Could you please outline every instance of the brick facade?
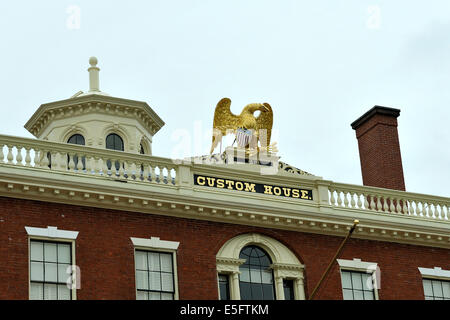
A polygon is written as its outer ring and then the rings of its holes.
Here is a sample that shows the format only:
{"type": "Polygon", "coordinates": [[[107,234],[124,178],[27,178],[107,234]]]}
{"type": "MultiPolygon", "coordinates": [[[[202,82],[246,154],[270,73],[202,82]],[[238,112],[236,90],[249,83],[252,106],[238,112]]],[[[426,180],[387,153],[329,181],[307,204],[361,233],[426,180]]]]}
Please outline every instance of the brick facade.
{"type": "MultiPolygon", "coordinates": [[[[159,237],[163,240],[180,241],[177,253],[179,299],[218,299],[215,255],[226,241],[240,234],[251,232],[260,233],[278,240],[289,248],[305,266],[305,289],[307,298],[312,291],[342,241],[339,237],[215,222],[120,211],[0,197],[0,290],[0,299],[28,299],[28,237],[24,226],[40,227],[55,226],[59,229],[80,231],[76,242],[76,264],[81,268],[81,288],[77,292],[77,299],[136,299],[133,245],[129,237],[151,238],[149,236],[159,237]]],[[[444,249],[351,238],[342,252],[341,259],[359,258],[365,261],[378,263],[381,273],[380,299],[424,299],[422,280],[418,267],[450,269],[450,250],[444,249]]],[[[315,299],[342,299],[341,277],[336,263],[315,299]]]]}

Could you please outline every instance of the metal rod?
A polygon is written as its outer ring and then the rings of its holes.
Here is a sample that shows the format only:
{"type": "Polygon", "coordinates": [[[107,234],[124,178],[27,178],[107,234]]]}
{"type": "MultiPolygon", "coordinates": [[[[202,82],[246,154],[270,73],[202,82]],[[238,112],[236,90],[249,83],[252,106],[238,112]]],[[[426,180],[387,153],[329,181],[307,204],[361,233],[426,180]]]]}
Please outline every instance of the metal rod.
{"type": "Polygon", "coordinates": [[[319,281],[317,285],[314,289],[309,298],[309,300],[312,300],[320,287],[320,286],[327,275],[331,269],[331,268],[341,252],[345,244],[355,229],[357,224],[359,223],[359,220],[354,220],[354,222],[345,239],[344,239],[335,255],[329,264],[326,270],[319,281]]]}

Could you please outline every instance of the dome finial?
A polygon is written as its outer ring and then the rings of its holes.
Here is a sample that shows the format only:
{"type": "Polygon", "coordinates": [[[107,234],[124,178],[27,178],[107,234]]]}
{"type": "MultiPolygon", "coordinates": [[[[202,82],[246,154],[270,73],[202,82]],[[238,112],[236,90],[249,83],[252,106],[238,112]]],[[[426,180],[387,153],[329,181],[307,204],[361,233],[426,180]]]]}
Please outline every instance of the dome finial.
{"type": "Polygon", "coordinates": [[[93,57],[90,57],[89,61],[90,65],[94,67],[95,66],[97,65],[98,61],[96,57],[92,56],[93,57]]]}
{"type": "Polygon", "coordinates": [[[100,69],[96,66],[98,62],[97,58],[93,56],[89,60],[90,65],[92,65],[88,68],[90,84],[90,88],[89,91],[92,92],[100,92],[99,87],[99,73],[100,69]]]}

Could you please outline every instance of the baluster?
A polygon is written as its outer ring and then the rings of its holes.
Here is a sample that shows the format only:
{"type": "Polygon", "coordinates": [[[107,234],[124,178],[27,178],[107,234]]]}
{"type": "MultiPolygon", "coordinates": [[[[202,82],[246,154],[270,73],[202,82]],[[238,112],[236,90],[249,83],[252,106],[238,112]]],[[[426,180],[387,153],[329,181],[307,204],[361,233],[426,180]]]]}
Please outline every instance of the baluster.
{"type": "Polygon", "coordinates": [[[132,175],[131,166],[129,162],[127,161],[125,161],[123,162],[124,166],[124,177],[129,180],[130,179],[132,179],[132,175]],[[125,175],[126,173],[126,177],[125,175]]]}
{"type": "Polygon", "coordinates": [[[172,174],[171,172],[172,168],[168,167],[167,168],[167,184],[173,184],[172,181],[172,174]]]}
{"type": "Polygon", "coordinates": [[[351,208],[355,208],[356,204],[355,200],[354,199],[355,193],[349,192],[350,200],[350,206],[351,208]]]}
{"type": "Polygon", "coordinates": [[[415,208],[415,207],[418,208],[417,202],[412,200],[411,200],[409,204],[410,204],[409,209],[410,215],[412,215],[416,216],[417,214],[415,208]]]}
{"type": "Polygon", "coordinates": [[[401,200],[402,199],[398,198],[396,200],[396,213],[401,214],[402,212],[402,208],[400,202],[401,204],[401,200]]]}
{"type": "Polygon", "coordinates": [[[150,171],[149,173],[150,177],[150,182],[154,183],[156,182],[156,178],[155,167],[149,165],[150,171]]]}
{"type": "Polygon", "coordinates": [[[72,170],[73,170],[78,173],[82,173],[81,172],[83,168],[83,163],[82,158],[77,154],[79,153],[70,153],[69,156],[69,169],[72,170]],[[72,164],[73,162],[73,166],[72,168],[72,164]],[[75,161],[76,160],[78,161],[75,161]]]}
{"type": "Polygon", "coordinates": [[[103,158],[101,159],[102,161],[102,174],[103,176],[107,176],[108,174],[108,167],[107,163],[108,159],[107,158],[103,158]]]}
{"type": "Polygon", "coordinates": [[[133,161],[131,164],[130,168],[130,172],[129,174],[130,178],[135,179],[133,180],[137,180],[138,176],[137,166],[135,162],[133,161]]]}
{"type": "Polygon", "coordinates": [[[417,204],[416,211],[417,215],[419,216],[423,216],[425,211],[424,203],[419,201],[417,201],[416,204],[417,204]],[[419,208],[419,204],[420,202],[421,206],[419,208]]]}
{"type": "Polygon", "coordinates": [[[435,218],[441,220],[442,218],[442,210],[443,210],[442,206],[438,203],[436,203],[435,206],[435,218]],[[439,210],[438,208],[439,206],[439,210]]]}
{"type": "Polygon", "coordinates": [[[435,219],[435,216],[432,203],[428,203],[427,217],[430,218],[435,219]]]}
{"type": "Polygon", "coordinates": [[[68,165],[67,161],[68,157],[68,153],[62,152],[60,152],[60,165],[61,171],[67,171],[68,169],[68,165]]]}
{"type": "Polygon", "coordinates": [[[337,194],[337,203],[340,208],[342,205],[341,192],[336,190],[337,194]]]}
{"type": "Polygon", "coordinates": [[[389,212],[387,201],[386,197],[383,197],[383,208],[382,206],[383,212],[389,212]]]}
{"type": "Polygon", "coordinates": [[[6,163],[6,161],[4,161],[4,154],[3,149],[4,145],[2,144],[0,144],[0,163],[2,162],[6,163]]]}
{"type": "Polygon", "coordinates": [[[161,183],[161,177],[162,173],[160,168],[159,165],[156,165],[154,169],[155,171],[155,180],[157,183],[161,183]]]}
{"type": "Polygon", "coordinates": [[[34,161],[34,165],[36,168],[40,168],[41,166],[41,153],[40,149],[36,149],[35,147],[34,152],[35,152],[34,161]]]}
{"type": "MultiPolygon", "coordinates": [[[[122,163],[117,159],[114,161],[119,163],[118,176],[120,178],[125,178],[125,172],[124,170],[125,162],[122,163]]],[[[115,163],[114,164],[115,166],[115,163]]]]}
{"type": "Polygon", "coordinates": [[[174,174],[175,174],[174,179],[173,185],[174,183],[174,185],[178,185],[179,183],[178,174],[176,168],[173,168],[174,174]]]}
{"type": "Polygon", "coordinates": [[[391,213],[395,213],[394,198],[392,197],[389,198],[390,206],[389,204],[389,209],[391,213]]]}
{"type": "Polygon", "coordinates": [[[69,157],[69,161],[68,166],[70,171],[72,171],[76,168],[78,172],[78,162],[76,167],[74,160],[75,154],[73,153],[68,153],[69,157]]]}
{"type": "Polygon", "coordinates": [[[7,162],[8,164],[12,164],[13,162],[13,158],[14,160],[13,156],[12,151],[13,146],[9,145],[7,145],[8,151],[7,158],[7,162]]]}
{"type": "Polygon", "coordinates": [[[405,199],[403,199],[403,212],[405,215],[409,213],[408,208],[408,204],[407,206],[408,201],[405,199]]]}
{"type": "Polygon", "coordinates": [[[23,161],[22,152],[22,146],[18,146],[16,147],[17,151],[16,160],[17,165],[22,165],[22,159],[23,161]]]}
{"type": "Polygon", "coordinates": [[[56,170],[65,171],[67,170],[67,154],[62,152],[58,151],[56,157],[55,168],[56,170]]]}
{"type": "Polygon", "coordinates": [[[25,147],[25,166],[30,167],[31,165],[31,164],[30,147],[25,147]]]}
{"type": "Polygon", "coordinates": [[[142,167],[143,171],[142,174],[142,179],[144,182],[148,182],[149,166],[148,164],[142,163],[142,167]]]}
{"type": "Polygon", "coordinates": [[[382,205],[379,195],[377,198],[377,211],[380,212],[382,211],[382,205]]]}
{"type": "Polygon", "coordinates": [[[98,156],[94,156],[96,157],[93,157],[94,161],[94,169],[93,167],[94,171],[93,174],[96,175],[100,175],[101,171],[101,167],[100,158],[98,156]]]}
{"type": "Polygon", "coordinates": [[[330,202],[331,206],[335,206],[335,202],[336,200],[334,196],[334,191],[333,189],[329,189],[330,191],[330,202]]]}
{"type": "Polygon", "coordinates": [[[48,151],[41,150],[40,159],[40,166],[45,169],[49,169],[50,161],[48,155],[51,157],[51,152],[49,155],[48,151]]]}
{"type": "MultiPolygon", "coordinates": [[[[366,210],[370,210],[368,198],[369,197],[368,193],[367,195],[363,193],[360,195],[363,197],[364,201],[363,200],[364,209],[366,210]]],[[[361,199],[359,199],[359,203],[358,204],[361,209],[361,205],[359,205],[361,203],[361,199]]]]}
{"type": "Polygon", "coordinates": [[[362,207],[361,194],[357,193],[355,193],[353,194],[357,196],[356,197],[357,201],[356,200],[355,206],[360,209],[362,209],[362,207]]]}
{"type": "Polygon", "coordinates": [[[370,195],[371,200],[370,203],[370,209],[376,211],[377,209],[376,204],[374,199],[375,197],[375,195],[370,195]]]}
{"type": "Polygon", "coordinates": [[[428,210],[429,210],[428,206],[429,206],[427,202],[423,202],[422,213],[424,217],[428,217],[428,210]]]}
{"type": "Polygon", "coordinates": [[[93,156],[87,155],[85,156],[86,160],[86,174],[91,174],[89,175],[95,174],[95,161],[93,156]]]}

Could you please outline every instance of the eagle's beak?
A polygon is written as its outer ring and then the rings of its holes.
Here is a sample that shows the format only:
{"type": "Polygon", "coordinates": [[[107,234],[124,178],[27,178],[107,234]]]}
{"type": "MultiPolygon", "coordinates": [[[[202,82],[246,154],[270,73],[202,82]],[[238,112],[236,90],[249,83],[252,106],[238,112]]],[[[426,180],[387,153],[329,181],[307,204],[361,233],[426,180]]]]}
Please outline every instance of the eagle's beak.
{"type": "Polygon", "coordinates": [[[262,104],[260,110],[263,112],[268,112],[269,110],[269,108],[264,104],[262,104]]]}

